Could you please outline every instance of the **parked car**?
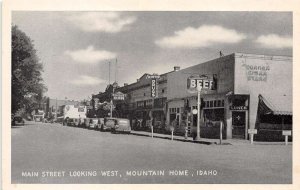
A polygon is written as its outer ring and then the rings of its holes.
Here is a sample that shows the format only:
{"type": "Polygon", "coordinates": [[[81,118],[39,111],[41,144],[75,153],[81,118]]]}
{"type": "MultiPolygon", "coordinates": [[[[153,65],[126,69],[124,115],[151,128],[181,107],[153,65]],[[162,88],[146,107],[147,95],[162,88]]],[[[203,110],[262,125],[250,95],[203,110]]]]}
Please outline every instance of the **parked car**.
{"type": "Polygon", "coordinates": [[[82,126],[82,127],[87,128],[89,128],[90,124],[90,122],[91,118],[84,118],[84,120],[82,126]]]}
{"type": "Polygon", "coordinates": [[[117,118],[104,118],[104,121],[102,125],[101,126],[100,130],[103,131],[111,131],[111,128],[115,125],[116,125],[117,120],[115,119],[117,118]]]}
{"type": "Polygon", "coordinates": [[[131,131],[130,121],[128,119],[118,118],[105,118],[104,121],[104,123],[101,128],[102,131],[111,131],[113,133],[121,132],[124,133],[130,133],[131,131]]]}
{"type": "Polygon", "coordinates": [[[100,127],[98,127],[100,123],[99,120],[99,118],[90,118],[89,123],[89,128],[97,129],[100,127]]]}
{"type": "Polygon", "coordinates": [[[111,130],[114,133],[118,133],[116,132],[123,133],[128,133],[128,135],[131,131],[130,121],[128,119],[118,118],[117,119],[116,125],[113,126],[111,130]]]}
{"type": "Polygon", "coordinates": [[[25,122],[23,118],[20,116],[14,116],[13,120],[12,121],[12,125],[15,126],[19,125],[20,126],[24,126],[25,122]]]}
{"type": "Polygon", "coordinates": [[[101,130],[101,127],[104,123],[104,118],[98,118],[98,121],[97,130],[101,130]]]}
{"type": "Polygon", "coordinates": [[[63,125],[70,126],[78,126],[79,120],[80,119],[74,118],[66,118],[63,123],[63,125]]]}
{"type": "Polygon", "coordinates": [[[44,118],[44,116],[42,115],[34,115],[34,121],[37,122],[43,122],[44,118]]]}
{"type": "Polygon", "coordinates": [[[85,118],[79,118],[78,125],[78,127],[83,127],[84,129],[85,125],[85,118]]]}
{"type": "Polygon", "coordinates": [[[57,118],[53,120],[53,122],[58,123],[63,123],[64,122],[64,118],[62,117],[57,117],[57,118]]]}

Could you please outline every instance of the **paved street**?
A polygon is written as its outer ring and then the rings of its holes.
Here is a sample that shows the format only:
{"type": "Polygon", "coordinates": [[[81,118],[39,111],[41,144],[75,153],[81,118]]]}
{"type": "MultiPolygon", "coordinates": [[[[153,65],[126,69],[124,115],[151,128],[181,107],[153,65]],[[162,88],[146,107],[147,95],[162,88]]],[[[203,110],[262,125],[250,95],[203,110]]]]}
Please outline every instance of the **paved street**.
{"type": "Polygon", "coordinates": [[[276,145],[244,145],[240,146],[234,145],[211,145],[197,144],[163,139],[132,135],[116,134],[72,127],[68,127],[57,124],[28,123],[20,127],[12,127],[12,183],[202,183],[292,183],[292,146],[276,145]]]}

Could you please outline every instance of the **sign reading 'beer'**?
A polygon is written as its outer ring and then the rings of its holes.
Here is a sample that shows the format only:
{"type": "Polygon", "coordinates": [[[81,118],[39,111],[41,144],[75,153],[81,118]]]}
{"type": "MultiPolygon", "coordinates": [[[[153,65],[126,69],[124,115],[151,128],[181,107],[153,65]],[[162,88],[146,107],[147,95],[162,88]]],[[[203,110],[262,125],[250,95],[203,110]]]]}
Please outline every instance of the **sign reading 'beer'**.
{"type": "Polygon", "coordinates": [[[198,86],[205,90],[216,90],[216,79],[214,74],[214,76],[202,75],[191,75],[187,80],[187,88],[190,90],[196,90],[198,86]]]}

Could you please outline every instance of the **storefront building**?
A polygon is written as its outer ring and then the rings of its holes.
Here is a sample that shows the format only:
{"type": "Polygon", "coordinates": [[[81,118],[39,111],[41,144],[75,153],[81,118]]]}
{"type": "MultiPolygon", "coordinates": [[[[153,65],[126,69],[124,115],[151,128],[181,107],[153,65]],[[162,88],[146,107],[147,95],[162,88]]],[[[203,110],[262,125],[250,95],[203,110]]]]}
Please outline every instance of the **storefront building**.
{"type": "Polygon", "coordinates": [[[133,130],[150,130],[150,126],[153,125],[155,131],[158,132],[162,131],[165,127],[167,109],[166,111],[167,89],[167,78],[168,74],[181,69],[178,67],[174,67],[174,71],[173,71],[159,75],[146,73],[137,80],[137,82],[130,84],[124,84],[124,86],[116,88],[114,92],[121,92],[125,94],[125,101],[116,101],[115,103],[117,112],[120,113],[121,117],[130,119],[133,130]]]}
{"type": "Polygon", "coordinates": [[[175,72],[168,73],[167,94],[167,123],[169,126],[175,123],[176,127],[175,132],[183,134],[186,128],[191,135],[197,126],[197,114],[193,114],[191,111],[197,108],[197,94],[189,92],[187,88],[187,79],[192,75],[200,75],[213,76],[216,84],[216,88],[211,90],[201,90],[201,101],[200,124],[201,137],[216,138],[219,136],[219,126],[221,121],[224,125],[223,132],[225,138],[231,138],[248,139],[248,129],[258,129],[257,138],[262,138],[262,140],[271,140],[275,138],[281,139],[281,133],[283,129],[292,129],[292,57],[259,55],[238,53],[228,55],[175,72]]]}

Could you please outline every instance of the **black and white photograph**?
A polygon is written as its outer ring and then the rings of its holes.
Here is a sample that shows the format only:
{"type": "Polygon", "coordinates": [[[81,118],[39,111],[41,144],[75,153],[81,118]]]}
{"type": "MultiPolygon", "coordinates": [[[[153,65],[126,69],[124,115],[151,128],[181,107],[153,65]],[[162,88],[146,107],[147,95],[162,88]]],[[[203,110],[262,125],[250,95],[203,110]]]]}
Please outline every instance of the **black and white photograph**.
{"type": "Polygon", "coordinates": [[[92,10],[11,10],[10,31],[10,62],[10,88],[10,126],[4,126],[10,128],[10,180],[11,185],[26,184],[272,184],[293,185],[293,165],[293,107],[294,63],[293,56],[293,42],[294,16],[292,11],[242,11],[136,10],[92,10]]]}

